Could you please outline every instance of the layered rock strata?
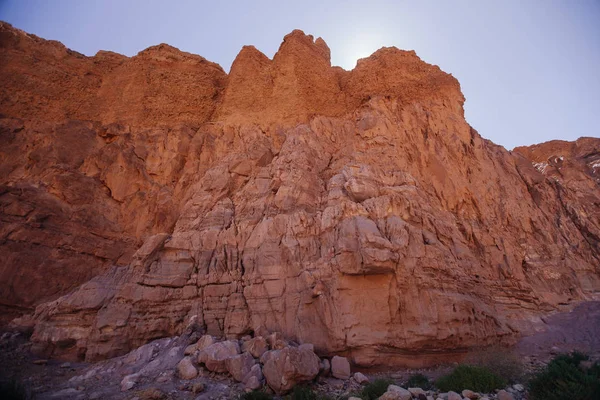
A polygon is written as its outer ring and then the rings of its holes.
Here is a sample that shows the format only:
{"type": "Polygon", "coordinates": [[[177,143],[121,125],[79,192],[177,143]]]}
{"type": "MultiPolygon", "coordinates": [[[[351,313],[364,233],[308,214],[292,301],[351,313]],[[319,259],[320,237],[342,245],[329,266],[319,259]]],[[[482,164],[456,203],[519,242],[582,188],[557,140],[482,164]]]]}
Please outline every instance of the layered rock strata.
{"type": "Polygon", "coordinates": [[[272,61],[251,46],[241,50],[228,75],[213,63],[162,44],[130,58],[105,52],[88,58],[3,24],[0,28],[1,125],[0,251],[8,256],[0,272],[0,293],[12,315],[38,305],[33,315],[16,323],[32,323],[37,350],[51,355],[92,360],[122,354],[155,338],[175,335],[193,321],[212,335],[231,337],[276,330],[293,341],[314,343],[316,353],[343,354],[359,365],[408,362],[417,354],[432,362],[444,354],[515,339],[527,326],[526,321],[565,304],[594,297],[600,289],[600,139],[584,138],[572,143],[547,144],[508,151],[484,139],[464,120],[463,97],[456,79],[419,59],[414,53],[384,47],[349,71],[331,66],[326,43],[296,30],[286,37],[272,61]],[[35,290],[28,290],[28,276],[36,283],[35,290]]]}

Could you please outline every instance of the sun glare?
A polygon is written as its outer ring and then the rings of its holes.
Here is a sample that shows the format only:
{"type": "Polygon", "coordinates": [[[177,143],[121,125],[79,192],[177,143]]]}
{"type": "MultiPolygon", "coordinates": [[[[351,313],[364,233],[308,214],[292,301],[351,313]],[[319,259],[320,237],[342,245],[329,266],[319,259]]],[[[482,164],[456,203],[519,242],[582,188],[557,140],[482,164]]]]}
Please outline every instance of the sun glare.
{"type": "Polygon", "coordinates": [[[362,34],[355,35],[353,39],[349,40],[342,50],[339,61],[341,67],[347,70],[353,69],[356,65],[358,60],[362,58],[368,57],[374,52],[383,46],[382,40],[380,34],[370,33],[360,33],[362,34]]]}

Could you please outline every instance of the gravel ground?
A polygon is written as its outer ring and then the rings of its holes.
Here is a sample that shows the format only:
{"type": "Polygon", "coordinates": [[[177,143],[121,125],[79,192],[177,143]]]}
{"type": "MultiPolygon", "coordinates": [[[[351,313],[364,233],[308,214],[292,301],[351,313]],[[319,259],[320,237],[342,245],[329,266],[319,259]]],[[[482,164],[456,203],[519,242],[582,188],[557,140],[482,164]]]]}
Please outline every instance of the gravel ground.
{"type": "Polygon", "coordinates": [[[576,350],[588,354],[591,358],[596,360],[600,359],[600,301],[580,303],[569,312],[560,312],[543,318],[543,331],[521,339],[516,346],[517,352],[524,357],[536,358],[545,362],[557,353],[566,353],[576,350]]]}

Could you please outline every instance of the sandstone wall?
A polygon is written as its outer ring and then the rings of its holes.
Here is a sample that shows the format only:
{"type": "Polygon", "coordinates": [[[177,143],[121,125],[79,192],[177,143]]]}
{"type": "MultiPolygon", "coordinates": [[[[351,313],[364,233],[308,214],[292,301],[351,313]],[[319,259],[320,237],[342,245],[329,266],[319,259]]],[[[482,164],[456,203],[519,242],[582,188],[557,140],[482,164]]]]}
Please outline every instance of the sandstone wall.
{"type": "Polygon", "coordinates": [[[350,71],[331,66],[326,42],[296,31],[287,36],[272,61],[250,46],[242,49],[228,76],[216,65],[162,44],[131,58],[106,53],[87,58],[2,24],[0,75],[7,78],[1,97],[0,197],[2,228],[0,252],[8,257],[2,268],[0,290],[11,315],[40,303],[32,317],[19,319],[18,324],[32,323],[37,350],[52,355],[92,360],[121,354],[154,338],[177,334],[193,319],[213,335],[238,336],[254,331],[278,331],[297,341],[314,343],[318,352],[347,354],[359,365],[402,362],[416,354],[431,356],[514,339],[532,319],[561,305],[593,297],[600,288],[600,193],[599,189],[600,139],[584,138],[572,143],[544,144],[510,152],[480,137],[464,120],[463,97],[457,80],[409,52],[383,48],[350,71]],[[77,77],[59,77],[52,86],[50,64],[81,71],[77,77]],[[29,73],[34,53],[43,67],[29,73]],[[26,290],[30,276],[36,290],[26,290]]]}

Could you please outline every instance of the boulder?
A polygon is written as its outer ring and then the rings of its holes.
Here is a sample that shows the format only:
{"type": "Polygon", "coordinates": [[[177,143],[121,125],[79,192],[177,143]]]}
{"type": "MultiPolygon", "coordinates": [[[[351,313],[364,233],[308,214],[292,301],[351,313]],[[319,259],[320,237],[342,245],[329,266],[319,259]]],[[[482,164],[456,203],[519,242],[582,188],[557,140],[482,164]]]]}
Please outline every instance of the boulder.
{"type": "Polygon", "coordinates": [[[383,400],[411,400],[412,396],[409,391],[401,387],[394,385],[389,385],[386,392],[378,399],[383,400]]]}
{"type": "Polygon", "coordinates": [[[204,335],[197,341],[196,345],[196,349],[198,350],[202,350],[215,343],[216,341],[213,336],[209,335],[204,335]]]}
{"type": "Polygon", "coordinates": [[[198,375],[198,371],[194,365],[189,357],[185,357],[178,363],[177,368],[178,374],[181,379],[188,380],[196,378],[198,375]]]}
{"type": "Polygon", "coordinates": [[[271,349],[274,349],[274,347],[277,341],[281,340],[285,340],[284,339],[283,335],[279,332],[274,332],[272,333],[267,335],[266,338],[267,342],[271,349]]]}
{"type": "Polygon", "coordinates": [[[299,344],[298,348],[302,349],[306,349],[311,351],[314,352],[314,345],[310,343],[299,344]]]}
{"type": "Polygon", "coordinates": [[[194,354],[197,350],[197,342],[186,347],[184,351],[184,355],[190,355],[194,354]]]}
{"type": "Polygon", "coordinates": [[[196,394],[204,391],[205,390],[205,386],[204,384],[200,382],[196,382],[190,388],[192,393],[196,394]]]}
{"type": "Polygon", "coordinates": [[[275,350],[270,358],[265,364],[263,368],[263,373],[269,386],[278,394],[284,394],[293,388],[296,384],[310,381],[316,377],[319,371],[319,359],[317,355],[309,350],[290,347],[286,347],[280,350],[275,350]]]}
{"type": "Polygon", "coordinates": [[[139,377],[139,374],[129,374],[131,375],[126,375],[121,381],[120,385],[121,389],[121,391],[127,391],[135,386],[139,377]]]}
{"type": "Polygon", "coordinates": [[[358,383],[361,384],[365,384],[369,382],[369,378],[363,374],[359,372],[356,372],[353,376],[354,380],[358,383]]]}
{"type": "Polygon", "coordinates": [[[250,376],[249,379],[244,382],[244,389],[247,390],[256,390],[261,388],[262,386],[262,382],[255,376],[250,376]]]}
{"type": "Polygon", "coordinates": [[[258,336],[243,342],[242,347],[242,351],[249,352],[252,356],[256,358],[260,358],[268,349],[268,344],[265,338],[261,336],[258,336]]]}
{"type": "Polygon", "coordinates": [[[265,364],[272,358],[275,353],[273,352],[275,351],[268,351],[264,353],[263,354],[260,358],[260,363],[264,365],[265,364]]]}
{"type": "Polygon", "coordinates": [[[334,356],[331,361],[331,371],[333,376],[339,379],[349,379],[351,375],[350,364],[346,357],[334,356]]]}
{"type": "Polygon", "coordinates": [[[251,368],[255,365],[256,361],[249,352],[244,352],[244,353],[230,357],[231,358],[226,359],[225,363],[227,370],[236,381],[242,382],[246,376],[250,373],[251,368]]]}
{"type": "Polygon", "coordinates": [[[463,397],[459,394],[455,392],[451,391],[448,392],[447,400],[463,400],[463,397]]]}
{"type": "Polygon", "coordinates": [[[462,391],[462,396],[465,398],[473,400],[478,399],[480,398],[480,394],[467,389],[466,389],[462,391]]]}
{"type": "Polygon", "coordinates": [[[421,395],[425,395],[426,393],[423,389],[419,388],[409,388],[407,389],[411,394],[411,395],[418,398],[421,395]]]}
{"type": "Polygon", "coordinates": [[[240,349],[237,341],[224,341],[212,344],[200,351],[198,358],[198,362],[204,364],[209,371],[222,373],[227,371],[226,360],[240,353],[240,349]]]}
{"type": "Polygon", "coordinates": [[[262,387],[262,383],[264,378],[261,368],[259,364],[254,364],[249,373],[244,377],[243,382],[245,389],[254,390],[258,389],[258,388],[262,387]]]}
{"type": "MultiPolygon", "coordinates": [[[[525,389],[525,387],[521,384],[515,384],[511,387],[515,390],[519,392],[523,392],[525,389]]],[[[582,367],[582,363],[580,363],[580,367],[582,367]]]]}
{"type": "Polygon", "coordinates": [[[500,390],[497,394],[497,400],[515,400],[513,394],[512,394],[505,390],[500,390]]]}
{"type": "Polygon", "coordinates": [[[331,364],[329,360],[327,359],[322,359],[320,365],[320,374],[323,376],[327,376],[330,374],[331,370],[331,364]]]}

